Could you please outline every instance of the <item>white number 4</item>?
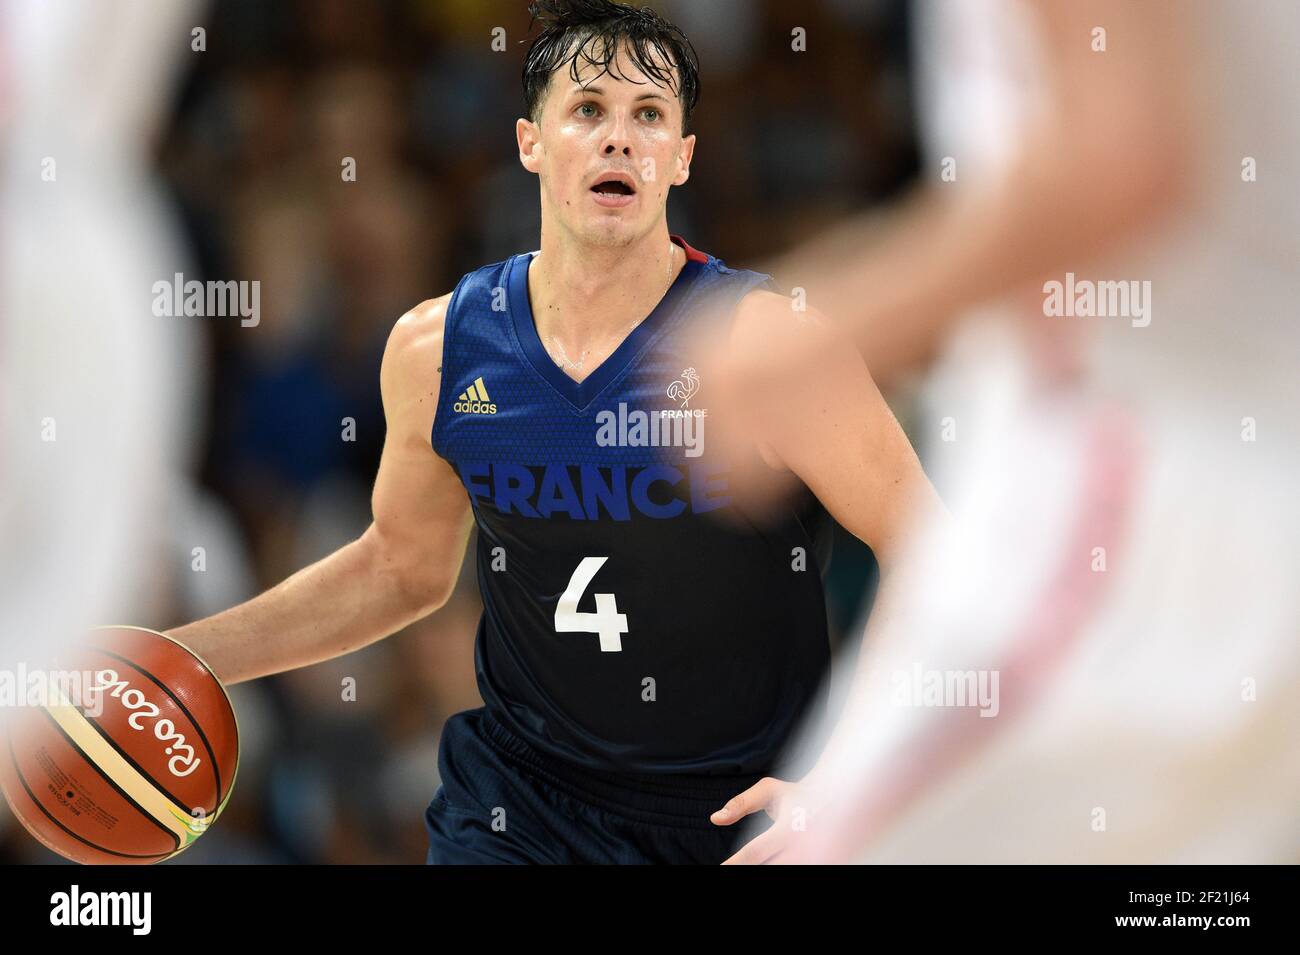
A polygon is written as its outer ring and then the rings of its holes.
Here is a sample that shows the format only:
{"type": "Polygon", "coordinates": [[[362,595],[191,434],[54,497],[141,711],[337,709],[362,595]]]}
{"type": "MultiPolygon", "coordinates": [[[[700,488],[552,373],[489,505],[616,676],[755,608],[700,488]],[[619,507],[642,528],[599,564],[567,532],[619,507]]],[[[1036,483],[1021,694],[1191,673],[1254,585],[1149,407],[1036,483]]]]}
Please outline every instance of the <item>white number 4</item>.
{"type": "Polygon", "coordinates": [[[594,595],[597,609],[595,613],[577,611],[578,603],[597,572],[609,558],[606,557],[586,557],[580,562],[558,602],[555,613],[555,632],[596,633],[599,637],[601,651],[621,651],[620,635],[628,633],[627,616],[617,610],[615,595],[608,593],[598,593],[594,595]]]}

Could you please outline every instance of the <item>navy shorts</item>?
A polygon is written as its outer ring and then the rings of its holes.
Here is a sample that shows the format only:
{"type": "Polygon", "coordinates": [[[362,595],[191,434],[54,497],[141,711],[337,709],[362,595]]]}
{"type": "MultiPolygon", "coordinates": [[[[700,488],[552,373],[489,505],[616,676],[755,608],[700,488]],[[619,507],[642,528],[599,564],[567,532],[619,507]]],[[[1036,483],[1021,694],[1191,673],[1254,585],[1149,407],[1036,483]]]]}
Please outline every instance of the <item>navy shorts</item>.
{"type": "Polygon", "coordinates": [[[539,752],[507,730],[482,707],[453,715],[445,724],[439,746],[438,763],[442,782],[425,813],[429,864],[719,864],[739,849],[744,822],[721,828],[708,819],[731,798],[761,779],[763,774],[740,776],[627,775],[594,771],[539,752]]]}

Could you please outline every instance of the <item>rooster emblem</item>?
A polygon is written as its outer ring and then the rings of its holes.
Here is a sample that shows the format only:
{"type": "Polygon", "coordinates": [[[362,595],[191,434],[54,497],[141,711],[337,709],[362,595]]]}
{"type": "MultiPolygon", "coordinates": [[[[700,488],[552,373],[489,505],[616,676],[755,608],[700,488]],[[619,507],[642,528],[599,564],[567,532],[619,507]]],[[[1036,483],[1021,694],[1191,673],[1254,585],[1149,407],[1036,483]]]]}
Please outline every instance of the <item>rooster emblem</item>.
{"type": "Polygon", "coordinates": [[[667,390],[667,397],[680,402],[680,407],[684,409],[689,407],[689,401],[700,389],[700,379],[694,367],[684,369],[680,378],[672,382],[667,390]]]}

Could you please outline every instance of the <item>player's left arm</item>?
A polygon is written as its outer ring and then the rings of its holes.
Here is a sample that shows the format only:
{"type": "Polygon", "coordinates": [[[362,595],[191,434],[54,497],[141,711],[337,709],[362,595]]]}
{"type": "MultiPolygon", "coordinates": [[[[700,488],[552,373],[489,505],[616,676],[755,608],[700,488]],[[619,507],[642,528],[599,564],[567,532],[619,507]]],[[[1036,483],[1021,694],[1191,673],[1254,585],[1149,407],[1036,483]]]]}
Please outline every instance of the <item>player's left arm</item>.
{"type": "MultiPolygon", "coordinates": [[[[767,291],[755,291],[740,301],[729,344],[741,377],[749,364],[770,369],[772,362],[788,364],[793,374],[775,387],[756,389],[746,400],[753,436],[767,464],[777,470],[787,470],[807,486],[840,524],[871,547],[885,576],[892,570],[910,526],[929,512],[942,512],[942,506],[911,445],[846,332],[815,309],[794,310],[792,299],[767,291]],[[815,367],[811,376],[803,369],[815,367]]],[[[779,375],[765,379],[773,384],[784,377],[779,375]]]]}
{"type": "MultiPolygon", "coordinates": [[[[769,386],[746,395],[753,437],[769,467],[789,471],[811,490],[837,522],[871,547],[881,568],[880,584],[865,640],[886,627],[899,585],[896,570],[912,527],[947,514],[910,443],[847,334],[815,309],[793,313],[791,299],[761,290],[747,295],[738,308],[730,343],[740,377],[748,364],[757,363],[767,370],[788,360],[792,368],[816,367],[817,375],[770,387],[783,376],[766,376],[769,386]]],[[[761,808],[776,819],[791,783],[769,777],[732,799],[711,819],[719,825],[730,825],[761,808]]],[[[780,852],[779,827],[774,827],[742,848],[729,862],[763,862],[780,852]]]]}

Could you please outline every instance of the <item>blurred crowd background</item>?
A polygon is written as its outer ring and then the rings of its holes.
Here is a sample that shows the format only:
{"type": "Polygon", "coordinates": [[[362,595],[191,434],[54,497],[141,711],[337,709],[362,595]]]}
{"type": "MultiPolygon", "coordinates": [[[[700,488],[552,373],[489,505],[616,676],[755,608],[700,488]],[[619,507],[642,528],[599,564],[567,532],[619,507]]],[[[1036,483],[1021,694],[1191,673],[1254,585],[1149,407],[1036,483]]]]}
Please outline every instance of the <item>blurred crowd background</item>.
{"type": "MultiPolygon", "coordinates": [[[[518,165],[513,126],[523,107],[519,76],[529,27],[525,0],[219,0],[200,12],[207,50],[187,53],[182,81],[154,149],[156,168],[193,253],[188,279],[261,281],[261,323],[243,328],[237,319],[193,318],[204,356],[194,371],[193,486],[173,492],[170,559],[159,569],[155,599],[130,621],[162,630],[246,600],[359,535],[369,522],[369,495],[385,433],[377,378],[383,346],[394,319],[417,302],[449,291],[462,273],[538,245],[538,183],[518,165]],[[191,571],[195,542],[206,548],[206,570],[191,571]],[[356,182],[341,178],[343,157],[355,159],[356,182]],[[341,438],[344,418],[355,419],[354,441],[341,438]],[[504,28],[504,51],[492,48],[495,28],[504,28]]],[[[670,229],[735,266],[752,267],[845,214],[895,198],[916,174],[908,7],[900,0],[662,0],[654,5],[685,29],[701,56],[702,97],[693,128],[699,140],[690,183],[670,197],[670,229]],[[807,51],[791,49],[795,26],[806,29],[807,51]]],[[[447,715],[478,705],[471,650],[480,608],[469,558],[457,594],[444,609],[386,641],[331,663],[232,688],[244,743],[236,792],[218,826],[176,863],[255,862],[362,863],[421,862],[425,851],[422,812],[435,791],[438,733],[447,715]],[[356,702],[340,699],[346,677],[356,679],[356,702]]],[[[840,533],[827,588],[835,640],[860,621],[874,583],[874,562],[864,546],[840,533]]],[[[10,819],[0,819],[0,862],[55,861],[10,819]]]]}

